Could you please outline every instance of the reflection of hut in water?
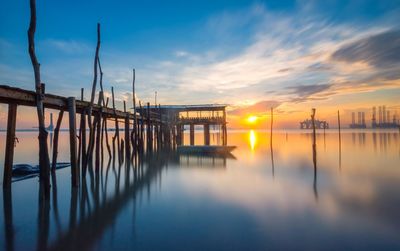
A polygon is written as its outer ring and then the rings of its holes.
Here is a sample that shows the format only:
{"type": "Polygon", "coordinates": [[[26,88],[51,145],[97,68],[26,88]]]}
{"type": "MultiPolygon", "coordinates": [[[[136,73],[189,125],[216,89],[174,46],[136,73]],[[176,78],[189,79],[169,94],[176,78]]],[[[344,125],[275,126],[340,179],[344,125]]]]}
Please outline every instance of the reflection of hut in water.
{"type": "Polygon", "coordinates": [[[236,157],[230,153],[222,154],[200,154],[180,153],[176,153],[173,157],[173,161],[181,167],[208,167],[212,168],[219,167],[226,167],[227,159],[231,159],[235,161],[236,157]]]}
{"type": "MultiPolygon", "coordinates": [[[[315,120],[315,125],[316,129],[329,129],[329,123],[325,121],[319,120],[315,120]]],[[[300,129],[311,129],[313,128],[312,121],[313,120],[307,119],[298,123],[300,123],[300,129]]]]}

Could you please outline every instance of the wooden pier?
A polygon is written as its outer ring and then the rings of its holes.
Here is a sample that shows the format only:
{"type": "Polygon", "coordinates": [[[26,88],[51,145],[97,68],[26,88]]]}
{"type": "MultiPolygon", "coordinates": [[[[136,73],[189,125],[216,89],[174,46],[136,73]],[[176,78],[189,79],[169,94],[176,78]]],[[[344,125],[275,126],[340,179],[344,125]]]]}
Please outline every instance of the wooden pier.
{"type": "Polygon", "coordinates": [[[14,149],[16,134],[17,112],[18,106],[27,106],[36,107],[39,139],[39,170],[40,198],[46,200],[50,198],[50,172],[55,173],[58,152],[58,138],[64,112],[68,112],[70,149],[71,181],[72,188],[80,186],[80,180],[85,179],[87,171],[99,173],[104,164],[104,138],[109,158],[109,162],[118,159],[120,166],[124,161],[128,168],[136,155],[164,148],[173,148],[183,144],[184,126],[189,124],[191,129],[191,144],[194,144],[194,125],[204,124],[205,145],[210,145],[210,125],[216,125],[221,127],[223,145],[226,145],[227,139],[225,106],[212,105],[202,106],[161,106],[157,104],[151,108],[150,103],[146,105],[139,101],[139,107],[136,106],[135,77],[135,69],[133,69],[132,84],[132,96],[133,112],[126,108],[126,101],[124,101],[124,111],[117,110],[115,105],[114,88],[111,87],[112,98],[104,98],[103,73],[99,54],[101,43],[100,23],[97,23],[97,40],[93,65],[93,80],[90,95],[90,101],[85,101],[83,87],[80,91],[80,99],[73,97],[65,97],[46,93],[46,85],[41,82],[40,64],[35,50],[36,14],[36,0],[30,0],[30,20],[28,30],[28,50],[34,73],[34,91],[17,88],[6,85],[0,85],[0,103],[8,105],[7,133],[5,154],[3,186],[6,191],[11,189],[14,149]],[[53,123],[49,127],[45,127],[45,109],[59,110],[56,128],[54,132],[52,160],[50,164],[50,155],[48,145],[48,130],[53,130],[53,123]],[[110,121],[114,122],[115,128],[110,144],[108,134],[108,125],[110,121]],[[125,134],[124,139],[120,137],[120,126],[122,122],[125,134]],[[77,122],[76,114],[80,114],[79,131],[76,127],[77,122]],[[199,112],[200,116],[188,116],[194,112],[199,112]],[[201,112],[212,114],[207,117],[201,116],[201,112]],[[186,118],[181,114],[186,111],[186,118]]]}
{"type": "MultiPolygon", "coordinates": [[[[51,109],[60,111],[55,130],[52,164],[55,165],[57,158],[58,135],[62,118],[64,112],[68,112],[70,136],[71,181],[73,186],[79,186],[80,174],[85,176],[88,163],[91,159],[90,153],[96,145],[95,169],[98,170],[102,163],[99,159],[104,159],[103,150],[99,151],[99,145],[103,146],[103,138],[98,136],[104,134],[108,138],[106,122],[115,121],[115,142],[119,136],[119,124],[122,123],[125,133],[124,139],[117,146],[113,145],[113,152],[118,151],[115,155],[109,153],[109,157],[121,159],[121,155],[123,151],[127,161],[133,156],[144,151],[150,151],[162,148],[173,148],[184,144],[184,126],[190,126],[190,145],[194,145],[195,126],[202,125],[204,129],[204,145],[210,145],[210,126],[217,126],[221,133],[221,145],[227,145],[226,116],[225,105],[166,105],[138,107],[132,112],[126,110],[122,111],[112,108],[105,106],[100,102],[91,106],[90,102],[84,101],[82,96],[80,100],[73,97],[66,97],[45,93],[43,93],[43,105],[45,109],[51,109]],[[98,122],[93,135],[86,138],[86,116],[90,108],[93,120],[105,119],[102,123],[98,122]],[[76,128],[77,121],[76,114],[80,114],[80,128],[76,128]],[[90,137],[94,140],[91,144],[90,137]]],[[[11,187],[12,172],[16,126],[17,106],[36,106],[36,92],[0,84],[0,103],[8,104],[9,108],[7,127],[7,134],[4,169],[3,187],[11,187]]]]}

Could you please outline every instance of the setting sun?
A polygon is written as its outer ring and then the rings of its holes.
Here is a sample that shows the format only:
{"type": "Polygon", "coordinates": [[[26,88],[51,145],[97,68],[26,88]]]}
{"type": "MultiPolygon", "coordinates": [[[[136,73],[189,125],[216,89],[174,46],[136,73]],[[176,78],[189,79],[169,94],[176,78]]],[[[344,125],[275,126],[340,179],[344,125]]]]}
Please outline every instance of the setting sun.
{"type": "Polygon", "coordinates": [[[253,124],[257,121],[258,117],[256,116],[250,116],[247,118],[247,122],[251,124],[253,124]]]}

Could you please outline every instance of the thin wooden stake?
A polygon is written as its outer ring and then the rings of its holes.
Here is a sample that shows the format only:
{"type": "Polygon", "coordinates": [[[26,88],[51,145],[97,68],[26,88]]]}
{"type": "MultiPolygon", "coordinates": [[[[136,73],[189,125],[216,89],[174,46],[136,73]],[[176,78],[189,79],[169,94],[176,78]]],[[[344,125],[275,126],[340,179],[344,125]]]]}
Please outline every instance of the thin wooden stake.
{"type": "Polygon", "coordinates": [[[57,160],[58,152],[58,145],[59,133],[62,120],[64,112],[64,110],[60,110],[56,126],[54,132],[53,149],[52,162],[52,166],[51,171],[55,173],[57,160]]]}
{"type": "Polygon", "coordinates": [[[272,150],[272,145],[273,129],[273,107],[271,107],[270,110],[271,115],[270,130],[270,144],[272,150]]]}

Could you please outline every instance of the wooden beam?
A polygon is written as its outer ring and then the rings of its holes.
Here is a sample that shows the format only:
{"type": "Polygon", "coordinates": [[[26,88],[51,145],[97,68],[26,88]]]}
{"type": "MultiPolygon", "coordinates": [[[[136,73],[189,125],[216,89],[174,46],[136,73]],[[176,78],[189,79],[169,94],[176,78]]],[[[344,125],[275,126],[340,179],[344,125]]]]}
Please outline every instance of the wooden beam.
{"type": "MultiPolygon", "coordinates": [[[[13,103],[20,105],[27,106],[36,106],[36,93],[32,91],[22,89],[8,86],[4,85],[0,85],[0,103],[8,104],[13,103]]],[[[44,108],[48,108],[52,109],[68,111],[67,98],[61,96],[50,94],[42,94],[43,98],[43,102],[44,108]]],[[[123,111],[116,110],[109,108],[103,108],[103,115],[108,118],[114,118],[125,119],[126,115],[123,111]]],[[[76,113],[83,113],[90,106],[90,102],[84,101],[76,100],[76,113]]],[[[92,113],[94,114],[100,112],[101,106],[94,104],[92,108],[92,113]]],[[[158,121],[157,114],[153,113],[156,114],[151,119],[154,121],[158,121]]],[[[130,119],[134,118],[134,114],[130,114],[130,119]]],[[[142,119],[140,115],[137,119],[142,119]]]]}

